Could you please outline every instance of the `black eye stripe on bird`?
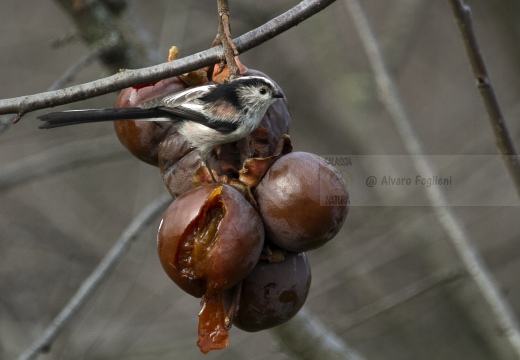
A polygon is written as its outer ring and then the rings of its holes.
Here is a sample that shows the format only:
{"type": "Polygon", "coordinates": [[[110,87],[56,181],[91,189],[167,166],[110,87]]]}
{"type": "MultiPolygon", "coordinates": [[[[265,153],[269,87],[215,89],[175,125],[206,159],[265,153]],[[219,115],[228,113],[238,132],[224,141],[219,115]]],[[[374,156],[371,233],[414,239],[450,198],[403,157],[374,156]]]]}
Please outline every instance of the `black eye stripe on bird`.
{"type": "Polygon", "coordinates": [[[46,129],[76,124],[120,120],[167,121],[179,122],[178,132],[186,137],[191,146],[201,151],[201,157],[204,162],[210,153],[216,146],[240,140],[250,134],[259,124],[269,106],[284,95],[273,82],[266,78],[254,76],[246,76],[234,79],[226,83],[215,85],[206,85],[187,89],[183,91],[170,94],[146,101],[135,108],[117,108],[90,110],[79,110],[48,113],[38,117],[43,123],[40,128],[46,129]]]}

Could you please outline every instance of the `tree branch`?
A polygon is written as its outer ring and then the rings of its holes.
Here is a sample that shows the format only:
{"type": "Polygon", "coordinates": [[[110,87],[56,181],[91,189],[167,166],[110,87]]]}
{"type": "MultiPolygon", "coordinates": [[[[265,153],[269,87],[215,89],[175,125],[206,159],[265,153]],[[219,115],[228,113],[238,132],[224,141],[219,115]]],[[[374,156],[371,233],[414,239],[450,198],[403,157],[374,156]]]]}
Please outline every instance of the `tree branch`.
{"type": "MultiPolygon", "coordinates": [[[[473,292],[472,296],[460,296],[461,307],[468,311],[468,315],[475,324],[479,325],[482,338],[492,346],[498,359],[520,358],[520,329],[515,316],[507,300],[503,297],[495,280],[474,245],[470,236],[456,214],[452,211],[445,194],[441,187],[424,187],[428,199],[439,223],[443,228],[454,247],[458,256],[469,276],[473,292]]],[[[394,80],[387,69],[385,61],[367,18],[358,0],[344,0],[364,47],[375,78],[381,100],[386,108],[398,131],[405,147],[412,156],[413,165],[417,172],[425,177],[433,177],[435,173],[434,169],[424,154],[423,147],[413,128],[405,107],[400,97],[399,92],[394,80]]]]}
{"type": "MultiPolygon", "coordinates": [[[[91,82],[54,91],[8,99],[0,100],[0,114],[7,114],[16,113],[20,116],[28,112],[83,100],[126,88],[131,86],[158,81],[165,78],[175,76],[202,68],[219,62],[223,57],[222,47],[218,46],[171,62],[137,70],[127,70],[108,77],[91,82]]],[[[263,43],[293,27],[332,4],[336,0],[304,0],[291,9],[257,28],[233,40],[239,54],[245,52],[263,43]]]]}
{"type": "Polygon", "coordinates": [[[518,195],[520,196],[520,160],[513,141],[510,136],[509,131],[493,88],[473,28],[470,6],[461,0],[448,0],[450,6],[464,42],[467,54],[473,70],[474,75],[489,117],[490,122],[494,132],[496,143],[508,170],[514,182],[518,195]]]}
{"type": "Polygon", "coordinates": [[[37,358],[39,354],[50,347],[63,327],[67,324],[88,299],[101,283],[115,267],[127,252],[133,242],[144,229],[152,223],[159,214],[165,210],[172,200],[170,196],[163,196],[150,204],[143,210],[136,217],[124,231],[120,237],[93,271],[85,280],[68,303],[47,327],[41,336],[32,343],[27,350],[19,356],[18,360],[28,360],[37,358]]]}
{"type": "Polygon", "coordinates": [[[282,342],[282,350],[286,350],[295,355],[297,359],[305,360],[324,359],[347,360],[363,360],[364,358],[358,352],[351,348],[340,338],[333,332],[326,328],[322,322],[303,307],[291,321],[273,328],[271,331],[277,335],[282,342]]]}

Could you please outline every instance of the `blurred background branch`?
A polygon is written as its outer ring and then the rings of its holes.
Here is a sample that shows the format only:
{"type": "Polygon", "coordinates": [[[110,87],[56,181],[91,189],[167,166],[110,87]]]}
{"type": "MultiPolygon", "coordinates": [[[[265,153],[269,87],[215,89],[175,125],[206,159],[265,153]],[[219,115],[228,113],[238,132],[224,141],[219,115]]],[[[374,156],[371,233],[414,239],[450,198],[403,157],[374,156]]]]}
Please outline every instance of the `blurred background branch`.
{"type": "MultiPolygon", "coordinates": [[[[462,301],[461,308],[466,309],[474,323],[479,323],[484,332],[480,335],[483,340],[489,342],[491,347],[495,349],[496,357],[501,359],[520,358],[520,331],[516,318],[507,301],[501,294],[495,281],[474,245],[470,235],[466,232],[462,222],[451,209],[448,200],[441,187],[426,187],[425,191],[440,224],[453,244],[471,280],[476,288],[475,294],[479,297],[459,296],[458,300],[462,301]],[[495,329],[502,329],[498,333],[495,329]],[[480,303],[478,307],[474,305],[480,303]]],[[[437,172],[425,157],[422,143],[412,126],[412,122],[401,99],[400,92],[385,64],[385,60],[362,7],[357,0],[344,0],[366,52],[370,64],[373,71],[380,98],[388,112],[402,139],[405,149],[413,156],[412,161],[417,173],[432,178],[437,172]]]]}
{"type": "Polygon", "coordinates": [[[319,359],[342,360],[362,360],[365,358],[349,347],[345,342],[323,324],[317,317],[312,315],[304,306],[295,317],[289,322],[272,329],[272,332],[278,336],[282,350],[288,352],[293,355],[295,359],[310,360],[319,359]]]}
{"type": "MultiPolygon", "coordinates": [[[[112,44],[104,44],[99,47],[93,47],[93,50],[84,56],[66,70],[59,78],[54,81],[47,91],[54,91],[59,89],[65,86],[73,81],[80,71],[84,69],[90,65],[106,52],[111,50],[112,44]]],[[[7,130],[13,122],[17,117],[16,115],[5,115],[0,117],[0,134],[7,130]]]]}
{"type": "Polygon", "coordinates": [[[73,19],[78,32],[82,39],[93,49],[104,48],[101,60],[109,73],[117,73],[120,69],[145,67],[157,63],[158,59],[157,52],[150,41],[150,37],[144,27],[138,26],[139,18],[130,8],[132,3],[127,1],[81,0],[77,1],[63,0],[55,0],[73,19]]]}
{"type": "Polygon", "coordinates": [[[150,226],[172,201],[171,196],[164,196],[151,203],[146,207],[133,220],[106,254],[105,256],[91,274],[87,277],[78,290],[57,316],[53,320],[40,337],[38,338],[20,355],[19,360],[29,360],[37,358],[43,352],[48,352],[53,342],[62,330],[75,315],[82,306],[84,306],[88,299],[121,260],[132,244],[148,226],[150,226]]]}
{"type": "Polygon", "coordinates": [[[358,326],[362,323],[388,312],[398,306],[405,306],[407,302],[433,289],[438,286],[442,286],[458,280],[462,280],[466,274],[462,271],[449,271],[451,272],[433,274],[422,279],[393,294],[387,296],[352,313],[348,314],[343,318],[338,326],[337,331],[342,332],[354,327],[358,326]]]}
{"type": "Polygon", "coordinates": [[[520,160],[516,149],[494,90],[482,55],[474,32],[470,6],[464,0],[448,0],[465,45],[468,57],[479,89],[488,114],[489,118],[495,137],[495,141],[517,190],[520,198],[520,160]]]}
{"type": "Polygon", "coordinates": [[[0,169],[0,191],[6,191],[14,187],[23,185],[25,182],[32,181],[48,176],[54,176],[64,171],[71,170],[80,167],[98,165],[101,163],[119,160],[126,154],[126,150],[114,141],[113,137],[109,136],[104,138],[71,142],[28,157],[22,160],[3,165],[0,169]],[[40,165],[45,163],[45,167],[40,165]]]}

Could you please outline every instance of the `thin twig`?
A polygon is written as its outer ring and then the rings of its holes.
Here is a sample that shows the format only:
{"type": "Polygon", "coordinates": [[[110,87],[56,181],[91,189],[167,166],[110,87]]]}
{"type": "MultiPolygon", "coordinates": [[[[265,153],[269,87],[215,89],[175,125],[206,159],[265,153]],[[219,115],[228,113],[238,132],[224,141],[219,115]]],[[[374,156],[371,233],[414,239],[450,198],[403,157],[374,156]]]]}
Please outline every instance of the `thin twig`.
{"type": "Polygon", "coordinates": [[[298,359],[305,360],[325,359],[330,360],[362,360],[364,359],[358,352],[351,348],[339,337],[328,329],[304,307],[303,307],[292,320],[271,330],[275,334],[283,341],[282,346],[282,350],[286,350],[295,355],[298,359]]]}
{"type": "Polygon", "coordinates": [[[165,210],[167,206],[172,200],[170,196],[163,196],[150,204],[140,213],[133,220],[91,274],[85,280],[69,302],[47,327],[41,336],[37,339],[19,356],[18,360],[27,360],[34,359],[50,347],[62,329],[73,317],[84,304],[101,283],[115,267],[123,257],[129,249],[132,243],[146,227],[150,225],[156,218],[159,214],[165,210]]]}
{"type": "MultiPolygon", "coordinates": [[[[206,67],[219,62],[222,55],[222,47],[216,47],[170,62],[137,70],[129,70],[121,72],[106,78],[60,90],[8,99],[0,100],[0,114],[8,114],[13,113],[24,114],[31,111],[61,105],[98,96],[132,86],[149,83],[206,67]]],[[[332,4],[336,0],[305,0],[291,9],[261,26],[233,40],[238,52],[242,53],[253,48],[293,27],[332,4]]]]}
{"type": "Polygon", "coordinates": [[[465,45],[466,51],[483,101],[487,110],[490,122],[494,132],[496,144],[502,156],[510,175],[512,178],[519,196],[520,196],[520,160],[513,141],[511,137],[504,117],[496,96],[482,55],[473,28],[470,5],[461,0],[448,0],[465,45]]]}
{"type": "Polygon", "coordinates": [[[239,54],[233,42],[231,34],[229,19],[229,6],[227,0],[217,0],[218,12],[219,18],[218,37],[223,47],[226,61],[229,71],[229,75],[230,79],[239,75],[239,70],[237,65],[235,61],[235,57],[239,54]]]}
{"type": "MultiPolygon", "coordinates": [[[[444,229],[452,243],[468,274],[476,287],[477,294],[486,310],[487,317],[475,309],[475,298],[462,300],[468,302],[463,305],[476,323],[484,324],[491,330],[483,337],[497,346],[493,347],[502,354],[514,354],[515,358],[520,358],[520,333],[516,318],[507,301],[503,298],[497,285],[478,252],[461,222],[452,210],[441,187],[424,187],[424,189],[438,221],[444,229]]],[[[413,164],[417,172],[425,177],[433,178],[435,174],[433,167],[423,153],[422,145],[411,126],[411,122],[401,99],[395,82],[387,69],[383,56],[364,12],[357,0],[344,0],[364,47],[375,77],[380,97],[395,125],[407,150],[412,156],[413,164]]]]}

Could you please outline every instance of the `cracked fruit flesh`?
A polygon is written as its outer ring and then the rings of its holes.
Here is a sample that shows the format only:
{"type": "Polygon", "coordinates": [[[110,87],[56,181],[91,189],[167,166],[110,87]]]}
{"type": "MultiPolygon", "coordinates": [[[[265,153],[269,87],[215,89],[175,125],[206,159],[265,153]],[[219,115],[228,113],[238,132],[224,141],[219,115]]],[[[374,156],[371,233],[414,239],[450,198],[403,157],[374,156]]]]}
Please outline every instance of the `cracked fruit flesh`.
{"type": "Polygon", "coordinates": [[[201,301],[202,309],[199,315],[199,346],[203,352],[226,347],[229,340],[225,326],[226,316],[222,292],[234,286],[248,275],[257,263],[263,246],[264,232],[261,220],[258,214],[239,192],[230,186],[219,184],[209,184],[189,191],[178,197],[165,212],[158,233],[158,250],[160,261],[167,275],[183,290],[196,297],[202,297],[201,301]]]}

